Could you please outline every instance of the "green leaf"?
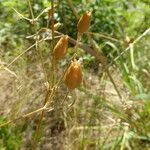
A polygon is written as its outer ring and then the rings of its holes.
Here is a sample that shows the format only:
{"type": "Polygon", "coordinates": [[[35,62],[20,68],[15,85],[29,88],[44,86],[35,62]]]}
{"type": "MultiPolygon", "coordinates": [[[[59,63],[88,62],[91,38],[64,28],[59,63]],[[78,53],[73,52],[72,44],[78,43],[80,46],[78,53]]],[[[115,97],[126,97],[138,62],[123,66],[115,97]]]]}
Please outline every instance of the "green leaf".
{"type": "Polygon", "coordinates": [[[141,94],[137,94],[135,97],[136,100],[142,99],[143,100],[150,100],[150,94],[143,93],[141,94]]]}

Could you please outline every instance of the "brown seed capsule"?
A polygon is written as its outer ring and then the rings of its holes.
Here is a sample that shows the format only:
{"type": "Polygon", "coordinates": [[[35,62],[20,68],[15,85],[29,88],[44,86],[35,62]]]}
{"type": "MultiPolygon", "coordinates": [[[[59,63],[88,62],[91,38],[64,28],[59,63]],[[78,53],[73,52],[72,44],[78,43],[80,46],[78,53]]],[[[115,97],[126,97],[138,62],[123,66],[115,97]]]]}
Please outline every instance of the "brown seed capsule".
{"type": "Polygon", "coordinates": [[[66,73],[65,78],[65,83],[67,86],[69,90],[73,90],[74,89],[81,84],[82,80],[82,74],[80,64],[77,60],[74,60],[70,65],[66,73]]]}
{"type": "Polygon", "coordinates": [[[81,17],[78,22],[77,27],[79,33],[83,33],[87,31],[90,25],[91,18],[92,12],[90,11],[86,11],[81,17]]]}
{"type": "Polygon", "coordinates": [[[68,46],[68,36],[66,35],[62,37],[61,36],[60,40],[59,40],[54,48],[54,53],[53,54],[54,58],[56,61],[60,59],[66,54],[68,46]]]}

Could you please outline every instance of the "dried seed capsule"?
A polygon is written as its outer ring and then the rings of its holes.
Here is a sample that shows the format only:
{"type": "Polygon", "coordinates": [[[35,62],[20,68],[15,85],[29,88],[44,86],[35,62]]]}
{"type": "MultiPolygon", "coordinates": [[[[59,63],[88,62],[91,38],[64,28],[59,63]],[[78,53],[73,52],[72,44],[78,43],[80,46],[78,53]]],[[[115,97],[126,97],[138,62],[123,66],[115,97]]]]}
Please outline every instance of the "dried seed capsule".
{"type": "Polygon", "coordinates": [[[60,40],[59,40],[54,48],[54,53],[53,54],[54,58],[56,61],[60,59],[66,54],[68,46],[68,36],[66,35],[62,37],[61,36],[60,40]]]}
{"type": "Polygon", "coordinates": [[[90,25],[91,18],[92,12],[90,11],[86,11],[81,17],[78,22],[77,26],[78,30],[79,33],[83,33],[87,31],[90,25]]]}
{"type": "Polygon", "coordinates": [[[74,60],[70,65],[66,73],[65,78],[65,83],[67,86],[69,90],[73,90],[74,89],[81,84],[82,80],[82,74],[80,64],[77,60],[74,60]]]}

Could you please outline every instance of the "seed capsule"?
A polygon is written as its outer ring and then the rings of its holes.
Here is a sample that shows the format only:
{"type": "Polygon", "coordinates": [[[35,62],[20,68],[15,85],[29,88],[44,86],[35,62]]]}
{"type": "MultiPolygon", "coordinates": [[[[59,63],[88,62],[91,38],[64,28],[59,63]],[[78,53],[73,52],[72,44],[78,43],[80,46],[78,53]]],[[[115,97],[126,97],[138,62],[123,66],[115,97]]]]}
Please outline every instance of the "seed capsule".
{"type": "Polygon", "coordinates": [[[73,90],[74,89],[80,85],[82,81],[82,74],[80,64],[77,60],[74,60],[70,65],[66,73],[65,78],[65,83],[69,90],[73,90]]]}
{"type": "Polygon", "coordinates": [[[66,54],[68,46],[68,36],[66,35],[62,37],[61,36],[60,40],[59,40],[54,48],[54,53],[53,54],[54,58],[56,61],[60,59],[66,54]]]}
{"type": "Polygon", "coordinates": [[[83,33],[87,31],[90,25],[91,18],[92,12],[90,11],[86,11],[81,17],[78,22],[77,27],[79,33],[83,33]]]}

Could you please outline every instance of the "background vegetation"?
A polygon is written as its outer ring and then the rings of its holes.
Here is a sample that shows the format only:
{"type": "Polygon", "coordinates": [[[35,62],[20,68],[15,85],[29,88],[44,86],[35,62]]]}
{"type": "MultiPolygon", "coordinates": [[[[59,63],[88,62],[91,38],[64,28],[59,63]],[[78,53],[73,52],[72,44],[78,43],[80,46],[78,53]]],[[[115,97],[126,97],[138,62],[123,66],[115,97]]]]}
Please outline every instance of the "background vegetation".
{"type": "MultiPolygon", "coordinates": [[[[41,132],[41,138],[38,145],[40,149],[83,150],[99,150],[104,149],[121,150],[125,149],[134,150],[150,150],[150,53],[150,4],[149,0],[71,0],[57,0],[55,3],[55,22],[60,22],[61,25],[58,31],[76,39],[77,33],[77,23],[80,16],[87,10],[92,10],[92,19],[90,28],[88,34],[83,34],[82,42],[97,52],[107,57],[110,73],[123,99],[119,98],[115,89],[107,74],[103,72],[103,68],[97,59],[82,49],[79,48],[77,52],[78,57],[82,59],[82,67],[84,74],[84,80],[82,85],[68,96],[67,101],[75,100],[75,104],[69,109],[64,108],[60,111],[47,112],[43,120],[41,132]],[[75,6],[72,9],[70,2],[75,6]]],[[[20,17],[15,10],[27,18],[31,18],[28,3],[27,1],[13,0],[14,1],[4,0],[0,0],[0,102],[0,124],[35,110],[41,107],[43,98],[45,94],[44,76],[40,64],[38,55],[34,48],[22,55],[13,63],[10,63],[35,42],[34,38],[26,38],[32,35],[38,30],[47,25],[47,13],[44,13],[39,19],[35,27],[28,21],[20,17]]],[[[10,124],[0,128],[0,149],[6,149],[10,150],[19,149],[31,149],[32,141],[32,135],[34,135],[36,125],[39,119],[39,113],[25,119],[19,120],[14,124],[10,124]]],[[[34,12],[34,16],[38,16],[44,9],[50,7],[50,1],[46,0],[31,0],[31,4],[34,12]]],[[[49,42],[44,42],[39,45],[44,58],[44,65],[50,75],[49,64],[49,42]]],[[[67,55],[59,64],[59,76],[69,62],[70,58],[74,52],[73,45],[70,43],[67,55]]],[[[66,93],[64,86],[56,96],[57,104],[55,105],[60,106],[59,101],[66,93]]]]}

